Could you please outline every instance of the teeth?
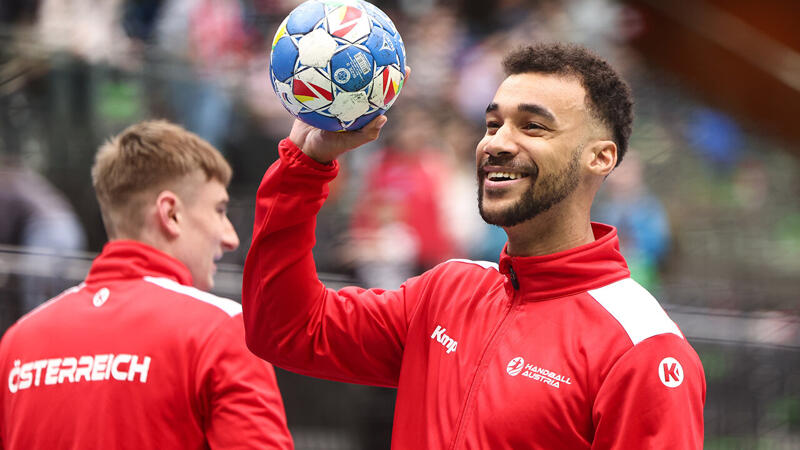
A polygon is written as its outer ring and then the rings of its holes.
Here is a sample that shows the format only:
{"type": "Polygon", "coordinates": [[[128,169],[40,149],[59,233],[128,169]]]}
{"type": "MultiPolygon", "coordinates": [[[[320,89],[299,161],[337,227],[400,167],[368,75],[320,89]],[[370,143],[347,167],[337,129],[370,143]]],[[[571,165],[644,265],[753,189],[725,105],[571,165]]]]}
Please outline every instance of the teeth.
{"type": "Polygon", "coordinates": [[[493,181],[499,179],[503,178],[508,179],[515,180],[523,177],[523,175],[518,173],[500,172],[491,172],[488,174],[488,178],[493,181]]]}

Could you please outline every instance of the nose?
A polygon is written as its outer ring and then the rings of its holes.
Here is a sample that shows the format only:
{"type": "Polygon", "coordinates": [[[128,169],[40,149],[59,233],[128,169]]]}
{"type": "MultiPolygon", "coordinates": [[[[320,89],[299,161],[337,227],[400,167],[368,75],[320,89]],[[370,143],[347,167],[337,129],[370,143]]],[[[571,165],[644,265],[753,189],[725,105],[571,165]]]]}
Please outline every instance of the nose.
{"type": "Polygon", "coordinates": [[[482,152],[494,157],[503,156],[514,156],[518,151],[518,147],[514,137],[514,129],[507,123],[502,125],[496,130],[494,134],[486,136],[482,152]]]}
{"type": "Polygon", "coordinates": [[[232,224],[229,219],[225,216],[225,227],[221,244],[224,251],[232,251],[239,247],[240,242],[237,234],[232,224]]]}

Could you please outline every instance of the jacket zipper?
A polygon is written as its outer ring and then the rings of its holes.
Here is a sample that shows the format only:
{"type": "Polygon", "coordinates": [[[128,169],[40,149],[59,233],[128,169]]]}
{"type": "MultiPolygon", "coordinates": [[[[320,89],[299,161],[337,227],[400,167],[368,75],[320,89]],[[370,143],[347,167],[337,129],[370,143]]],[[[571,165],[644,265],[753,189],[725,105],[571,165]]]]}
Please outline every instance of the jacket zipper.
{"type": "Polygon", "coordinates": [[[464,426],[467,422],[471,413],[471,405],[474,392],[477,391],[482,383],[488,365],[483,363],[492,352],[499,337],[502,336],[511,313],[515,308],[518,295],[519,285],[513,267],[509,266],[510,272],[509,276],[514,290],[508,308],[498,324],[493,331],[489,341],[480,357],[477,369],[470,384],[456,428],[456,433],[449,450],[454,450],[460,447],[461,442],[464,438],[464,426]]]}
{"type": "MultiPolygon", "coordinates": [[[[514,288],[514,292],[518,291],[520,287],[518,279],[516,274],[513,268],[513,266],[509,265],[509,276],[511,283],[514,288]]],[[[514,299],[516,296],[515,294],[514,299]]],[[[513,302],[513,297],[512,300],[513,302]]]]}

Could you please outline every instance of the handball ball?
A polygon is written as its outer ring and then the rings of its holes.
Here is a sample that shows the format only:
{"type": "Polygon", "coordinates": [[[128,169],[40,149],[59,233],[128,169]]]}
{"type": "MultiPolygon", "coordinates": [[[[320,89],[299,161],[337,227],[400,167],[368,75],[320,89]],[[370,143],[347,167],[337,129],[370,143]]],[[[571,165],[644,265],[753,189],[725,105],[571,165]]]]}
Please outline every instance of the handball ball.
{"type": "Polygon", "coordinates": [[[270,64],[270,72],[272,85],[282,104],[289,112],[303,121],[318,128],[331,131],[353,130],[361,128],[377,116],[385,113],[397,99],[405,78],[405,51],[402,39],[389,17],[372,4],[359,0],[309,0],[296,7],[281,24],[273,40],[270,64]]]}

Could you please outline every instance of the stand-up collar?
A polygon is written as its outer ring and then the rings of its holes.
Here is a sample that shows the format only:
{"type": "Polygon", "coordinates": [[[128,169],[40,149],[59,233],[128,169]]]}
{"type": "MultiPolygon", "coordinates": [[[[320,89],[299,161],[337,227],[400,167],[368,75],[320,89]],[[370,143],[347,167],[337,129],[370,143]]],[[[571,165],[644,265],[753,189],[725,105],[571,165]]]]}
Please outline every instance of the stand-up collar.
{"type": "Polygon", "coordinates": [[[507,288],[513,290],[511,278],[516,276],[517,292],[525,300],[541,300],[568,295],[601,287],[630,276],[630,272],[620,251],[616,229],[608,225],[592,222],[592,228],[595,238],[593,242],[564,251],[548,255],[525,257],[517,257],[509,256],[504,248],[499,261],[500,272],[508,278],[507,288]]]}
{"type": "Polygon", "coordinates": [[[162,277],[170,278],[183,285],[192,286],[192,278],[189,269],[180,261],[152,247],[137,241],[125,240],[115,240],[107,243],[100,254],[93,262],[86,280],[87,284],[99,283],[129,279],[139,279],[145,276],[162,277]]]}

